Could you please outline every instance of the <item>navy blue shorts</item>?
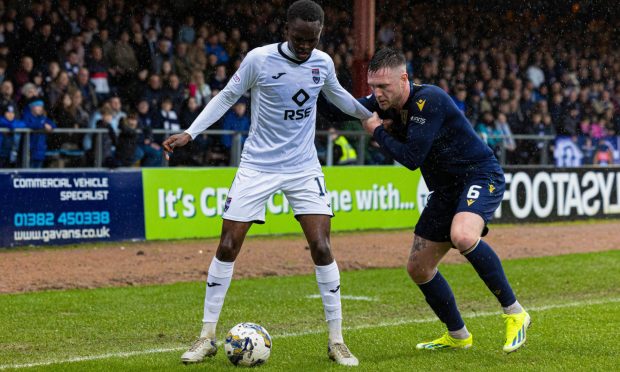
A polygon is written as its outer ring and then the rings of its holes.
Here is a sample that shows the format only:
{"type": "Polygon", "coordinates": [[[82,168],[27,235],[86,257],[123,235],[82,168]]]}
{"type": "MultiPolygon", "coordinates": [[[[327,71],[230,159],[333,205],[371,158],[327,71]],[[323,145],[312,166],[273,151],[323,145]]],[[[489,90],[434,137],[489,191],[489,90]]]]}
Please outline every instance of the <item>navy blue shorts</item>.
{"type": "Polygon", "coordinates": [[[495,211],[501,203],[505,189],[505,181],[502,173],[489,173],[489,174],[472,177],[460,187],[435,190],[430,195],[426,206],[415,228],[415,234],[425,239],[436,242],[449,242],[451,226],[453,218],[458,212],[470,212],[480,215],[486,224],[482,237],[489,231],[486,225],[492,218],[495,211]]]}

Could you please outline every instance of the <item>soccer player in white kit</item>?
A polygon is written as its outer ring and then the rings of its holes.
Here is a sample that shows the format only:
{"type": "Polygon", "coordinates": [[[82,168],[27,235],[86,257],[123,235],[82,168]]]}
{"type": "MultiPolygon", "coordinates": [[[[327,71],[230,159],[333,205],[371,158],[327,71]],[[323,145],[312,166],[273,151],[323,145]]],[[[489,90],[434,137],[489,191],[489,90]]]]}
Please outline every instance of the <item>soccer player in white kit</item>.
{"type": "Polygon", "coordinates": [[[342,319],[339,270],[330,249],[330,219],[333,215],[326,190],[324,177],[314,144],[317,97],[321,91],[342,111],[362,120],[371,117],[371,113],[367,110],[338,83],[332,59],[326,53],[314,49],[319,41],[325,15],[319,5],[310,0],[299,0],[292,4],[287,11],[287,41],[256,48],[248,54],[226,86],[206,107],[186,131],[169,137],[163,144],[166,151],[172,152],[174,148],[183,146],[219,119],[247,90],[251,88],[251,127],[243,149],[240,165],[228,195],[224,211],[220,243],[209,267],[204,308],[203,328],[199,338],[181,358],[184,363],[200,362],[216,353],[216,326],[232,276],[234,263],[247,233],[253,223],[265,223],[265,201],[280,189],[286,196],[301,226],[309,245],[329,331],[328,356],[338,364],[354,366],[359,362],[344,343],[341,329],[342,319]]]}

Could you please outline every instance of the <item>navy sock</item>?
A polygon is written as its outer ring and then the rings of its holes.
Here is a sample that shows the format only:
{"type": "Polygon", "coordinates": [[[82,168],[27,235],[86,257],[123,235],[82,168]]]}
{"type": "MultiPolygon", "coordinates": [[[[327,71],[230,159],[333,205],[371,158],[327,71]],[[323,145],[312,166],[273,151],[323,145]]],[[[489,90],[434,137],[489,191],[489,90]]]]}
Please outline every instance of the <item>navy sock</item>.
{"type": "Polygon", "coordinates": [[[469,261],[490,290],[497,298],[503,307],[507,307],[515,303],[516,299],[515,295],[508,281],[499,258],[488,244],[481,239],[477,246],[471,251],[464,255],[469,261]]]}
{"type": "Polygon", "coordinates": [[[456,302],[452,291],[449,285],[442,275],[438,271],[430,281],[423,284],[418,284],[418,286],[424,295],[427,302],[441,321],[447,325],[449,331],[455,331],[464,327],[464,322],[456,305],[456,302]]]}

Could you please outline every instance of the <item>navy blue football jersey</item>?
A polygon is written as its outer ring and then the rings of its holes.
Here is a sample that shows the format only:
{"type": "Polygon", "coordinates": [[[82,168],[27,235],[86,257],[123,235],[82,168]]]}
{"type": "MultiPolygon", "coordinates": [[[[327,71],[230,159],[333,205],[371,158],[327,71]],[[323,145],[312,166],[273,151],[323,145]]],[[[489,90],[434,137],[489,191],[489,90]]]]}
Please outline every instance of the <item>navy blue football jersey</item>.
{"type": "MultiPolygon", "coordinates": [[[[490,148],[481,140],[466,117],[457,107],[449,95],[440,88],[432,85],[419,85],[410,83],[410,95],[402,110],[390,109],[385,111],[380,109],[373,94],[358,100],[371,112],[377,112],[381,119],[391,119],[393,123],[389,131],[380,125],[374,132],[374,138],[381,147],[385,151],[401,164],[412,170],[420,168],[429,189],[434,190],[457,188],[474,177],[490,173],[502,173],[502,169],[490,148]]],[[[319,112],[331,120],[338,121],[354,119],[341,112],[323,98],[319,100],[319,112]]]]}

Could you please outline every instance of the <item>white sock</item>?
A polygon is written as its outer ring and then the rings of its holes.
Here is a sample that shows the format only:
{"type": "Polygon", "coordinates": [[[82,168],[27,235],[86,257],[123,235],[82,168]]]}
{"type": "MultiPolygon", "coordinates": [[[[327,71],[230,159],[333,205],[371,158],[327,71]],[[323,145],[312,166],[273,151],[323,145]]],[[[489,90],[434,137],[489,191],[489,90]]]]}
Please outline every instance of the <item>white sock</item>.
{"type": "Polygon", "coordinates": [[[203,329],[201,333],[201,337],[215,337],[215,328],[221,312],[226,294],[231,282],[234,266],[234,262],[223,262],[214,257],[209,268],[207,282],[205,301],[204,306],[203,329]]]}
{"type": "Polygon", "coordinates": [[[205,337],[213,339],[216,335],[216,327],[217,323],[215,322],[204,322],[203,325],[200,336],[201,338],[205,338],[205,337]]]}
{"type": "Polygon", "coordinates": [[[343,343],[342,328],[342,312],[340,296],[340,277],[337,264],[335,261],[330,264],[325,266],[315,266],[316,277],[323,304],[326,320],[328,322],[329,336],[329,340],[333,343],[343,343]]]}
{"type": "Polygon", "coordinates": [[[467,339],[470,335],[470,334],[467,329],[466,326],[462,326],[464,327],[460,329],[455,331],[449,331],[449,335],[454,338],[459,339],[467,339]]]}
{"type": "Polygon", "coordinates": [[[512,314],[518,314],[524,311],[522,307],[517,300],[516,302],[507,307],[504,307],[502,308],[505,314],[509,315],[512,314]]]}
{"type": "Polygon", "coordinates": [[[342,332],[342,319],[334,319],[328,321],[329,339],[332,343],[344,343],[342,332]]]}

